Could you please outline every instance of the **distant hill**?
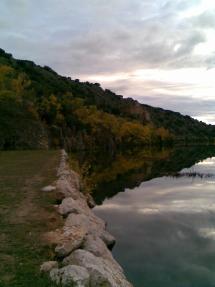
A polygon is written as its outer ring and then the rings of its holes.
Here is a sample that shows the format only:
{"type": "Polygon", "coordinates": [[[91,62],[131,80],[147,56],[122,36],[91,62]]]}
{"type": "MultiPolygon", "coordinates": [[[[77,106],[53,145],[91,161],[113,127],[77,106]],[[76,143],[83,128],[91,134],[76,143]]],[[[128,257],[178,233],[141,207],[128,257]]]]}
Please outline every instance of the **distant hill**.
{"type": "Polygon", "coordinates": [[[124,149],[153,145],[182,144],[203,144],[214,143],[215,133],[215,127],[182,115],[178,113],[157,108],[142,104],[130,98],[125,98],[110,91],[102,89],[99,83],[81,82],[77,79],[73,80],[68,77],[61,76],[47,66],[42,67],[30,61],[14,59],[12,55],[0,49],[0,149],[25,149],[57,147],[64,147],[70,150],[76,150],[85,149],[94,150],[98,148],[108,151],[113,151],[119,148],[124,149]]]}

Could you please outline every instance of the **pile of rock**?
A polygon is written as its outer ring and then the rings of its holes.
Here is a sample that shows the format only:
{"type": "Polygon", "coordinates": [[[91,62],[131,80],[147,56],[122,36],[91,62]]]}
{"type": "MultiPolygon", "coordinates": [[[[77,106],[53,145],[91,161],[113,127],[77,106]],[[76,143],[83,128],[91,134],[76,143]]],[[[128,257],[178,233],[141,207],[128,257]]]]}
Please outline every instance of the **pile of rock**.
{"type": "Polygon", "coordinates": [[[111,234],[107,232],[105,222],[94,214],[91,209],[92,205],[92,199],[85,197],[80,191],[80,183],[78,174],[73,171],[69,168],[66,151],[62,151],[61,160],[58,172],[58,179],[56,185],[57,190],[62,194],[64,199],[57,207],[59,214],[65,218],[64,226],[60,229],[50,232],[45,235],[46,239],[55,246],[55,251],[58,261],[52,261],[46,262],[41,265],[41,272],[48,272],[52,281],[59,285],[65,286],[90,287],[98,286],[109,287],[133,287],[126,279],[122,269],[118,263],[114,259],[110,250],[114,246],[115,240],[111,234]]]}

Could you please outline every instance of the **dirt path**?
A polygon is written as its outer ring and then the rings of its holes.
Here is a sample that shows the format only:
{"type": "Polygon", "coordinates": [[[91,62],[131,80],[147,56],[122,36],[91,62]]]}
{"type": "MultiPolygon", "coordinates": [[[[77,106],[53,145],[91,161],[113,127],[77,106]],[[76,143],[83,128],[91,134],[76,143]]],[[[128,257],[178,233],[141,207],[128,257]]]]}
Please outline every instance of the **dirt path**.
{"type": "Polygon", "coordinates": [[[46,193],[41,191],[42,187],[51,184],[56,178],[56,171],[59,161],[59,151],[29,151],[21,152],[0,152],[0,226],[1,230],[0,237],[0,287],[13,287],[17,286],[22,287],[29,286],[33,287],[44,286],[50,286],[47,280],[39,275],[39,266],[44,259],[53,255],[51,249],[43,244],[40,239],[43,232],[54,229],[60,224],[59,217],[56,213],[53,205],[55,202],[55,197],[54,193],[46,193]]]}

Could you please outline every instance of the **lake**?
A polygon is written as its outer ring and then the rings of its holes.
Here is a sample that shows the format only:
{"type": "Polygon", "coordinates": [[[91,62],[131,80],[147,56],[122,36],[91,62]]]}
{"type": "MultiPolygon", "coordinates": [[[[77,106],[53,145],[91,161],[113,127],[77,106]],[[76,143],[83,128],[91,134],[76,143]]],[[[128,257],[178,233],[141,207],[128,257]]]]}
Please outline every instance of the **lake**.
{"type": "Polygon", "coordinates": [[[88,182],[94,183],[94,196],[98,204],[94,212],[108,223],[108,230],[116,237],[117,243],[113,250],[114,256],[123,267],[128,278],[136,287],[210,287],[215,286],[215,149],[207,147],[194,148],[172,150],[148,151],[137,155],[119,156],[112,161],[105,160],[105,164],[99,164],[93,169],[91,164],[88,170],[88,182]]]}

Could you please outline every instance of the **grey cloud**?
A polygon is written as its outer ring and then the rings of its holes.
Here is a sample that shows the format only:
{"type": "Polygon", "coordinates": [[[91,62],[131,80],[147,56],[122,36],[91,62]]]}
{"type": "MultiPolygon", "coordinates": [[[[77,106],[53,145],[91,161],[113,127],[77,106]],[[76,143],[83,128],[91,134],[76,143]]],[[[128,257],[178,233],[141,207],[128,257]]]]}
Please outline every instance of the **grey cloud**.
{"type": "Polygon", "coordinates": [[[163,95],[156,95],[147,97],[145,96],[141,97],[137,97],[137,98],[140,102],[154,106],[161,107],[165,109],[173,110],[176,111],[180,111],[182,114],[191,116],[195,118],[207,120],[207,121],[215,124],[215,116],[214,112],[215,106],[215,100],[206,100],[200,99],[198,100],[191,97],[193,96],[186,96],[180,97],[182,96],[169,95],[165,95],[161,94],[163,95]]]}
{"type": "Polygon", "coordinates": [[[197,27],[204,28],[215,28],[215,11],[208,10],[197,16],[192,18],[192,24],[197,27]]]}
{"type": "Polygon", "coordinates": [[[121,94],[127,97],[132,97],[139,101],[139,102],[153,106],[175,111],[180,111],[182,114],[191,116],[197,118],[201,119],[206,119],[207,121],[215,124],[215,116],[214,112],[215,108],[215,100],[205,100],[203,94],[201,98],[195,98],[190,94],[185,95],[181,96],[174,93],[182,91],[183,92],[193,87],[197,88],[197,86],[193,84],[172,83],[156,81],[147,81],[141,82],[132,79],[128,80],[121,80],[111,83],[107,84],[103,84],[105,88],[113,89],[117,94],[121,94]],[[159,93],[155,90],[158,88],[165,89],[169,91],[172,94],[159,93]]]}
{"type": "Polygon", "coordinates": [[[141,26],[137,26],[135,32],[132,30],[121,28],[116,29],[107,33],[104,31],[91,32],[83,38],[81,37],[77,37],[71,41],[70,46],[64,48],[65,50],[65,55],[69,55],[71,62],[71,67],[79,73],[93,73],[109,71],[115,72],[132,70],[140,68],[148,68],[161,66],[165,68],[202,65],[204,61],[195,57],[191,57],[192,52],[196,45],[205,41],[205,35],[200,31],[189,31],[182,33],[180,32],[176,34],[174,30],[170,31],[168,36],[165,35],[166,25],[160,25],[160,23],[153,23],[149,22],[144,24],[145,28],[143,30],[141,26]],[[180,44],[180,47],[175,53],[174,48],[176,44],[180,44]]]}
{"type": "MultiPolygon", "coordinates": [[[[209,28],[213,28],[215,21],[215,11],[207,11],[197,17],[185,18],[179,17],[180,13],[198,4],[202,0],[153,0],[60,0],[36,0],[2,0],[0,4],[1,16],[0,27],[1,31],[0,36],[1,48],[13,53],[15,57],[33,60],[42,65],[49,65],[60,73],[80,78],[94,74],[101,75],[126,72],[130,73],[137,69],[153,68],[170,69],[197,67],[205,67],[212,68],[215,64],[215,55],[197,56],[193,52],[197,45],[205,42],[205,31],[209,28]]],[[[113,89],[127,95],[139,97],[139,94],[135,94],[136,88],[141,92],[144,100],[152,104],[183,111],[191,114],[195,109],[201,114],[200,106],[196,106],[188,94],[190,111],[185,110],[178,97],[159,95],[158,98],[152,88],[164,85],[158,82],[143,83],[128,79],[126,84],[124,80],[112,83],[113,89]],[[146,97],[147,92],[151,97],[146,97]]],[[[180,85],[165,84],[171,91],[178,89],[187,88],[180,85]]],[[[205,109],[212,110],[204,103],[205,109]]]]}
{"type": "MultiPolygon", "coordinates": [[[[27,37],[26,41],[21,45],[13,39],[13,35],[8,32],[6,48],[10,47],[7,42],[14,42],[10,49],[20,56],[25,57],[26,53],[29,54],[29,46],[33,47],[31,59],[39,59],[62,73],[75,73],[80,74],[128,71],[140,68],[149,68],[157,66],[168,68],[205,65],[205,59],[200,59],[192,54],[194,47],[205,40],[203,32],[190,27],[185,19],[182,26],[177,17],[177,12],[186,8],[194,3],[193,1],[171,1],[154,1],[124,0],[112,1],[96,0],[90,1],[64,0],[60,2],[55,0],[46,2],[39,0],[36,5],[31,1],[15,1],[22,3],[27,11],[26,16],[19,20],[14,27],[15,31],[27,37]],[[174,48],[178,44],[182,45],[175,53],[174,48]],[[41,12],[37,9],[42,6],[41,12]],[[42,49],[43,53],[39,54],[42,49]]],[[[3,34],[0,38],[6,39],[3,34]]],[[[15,15],[17,21],[19,16],[15,15]]]]}

